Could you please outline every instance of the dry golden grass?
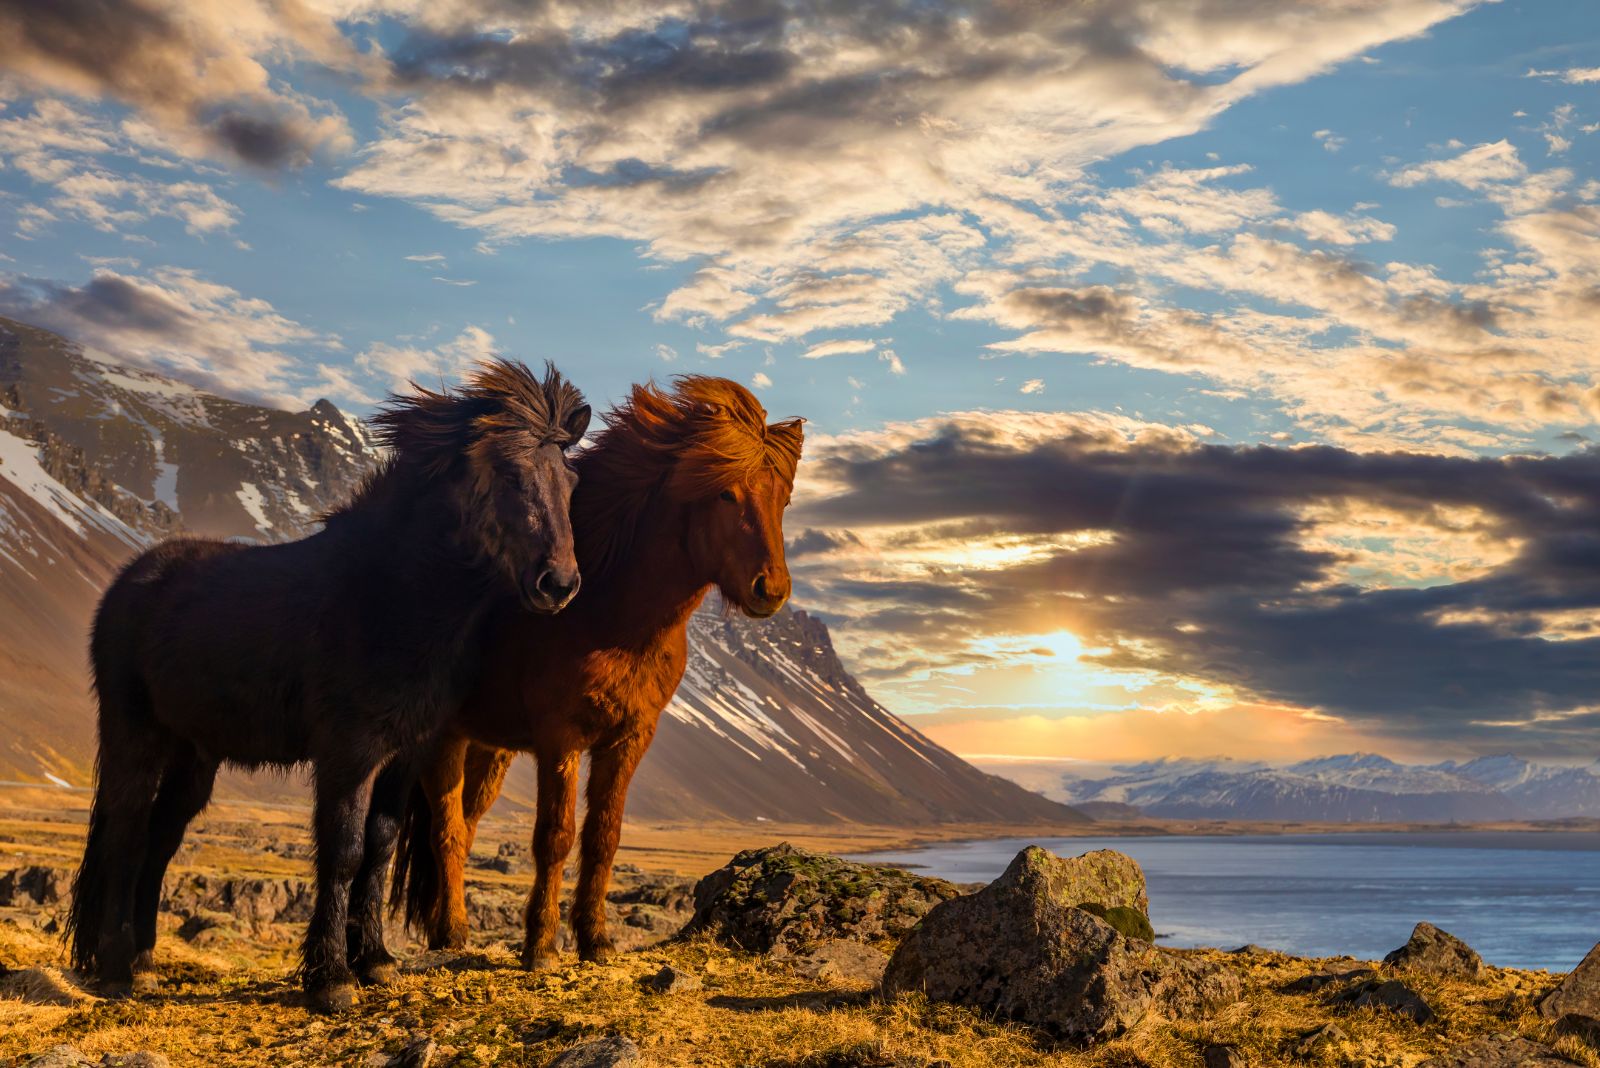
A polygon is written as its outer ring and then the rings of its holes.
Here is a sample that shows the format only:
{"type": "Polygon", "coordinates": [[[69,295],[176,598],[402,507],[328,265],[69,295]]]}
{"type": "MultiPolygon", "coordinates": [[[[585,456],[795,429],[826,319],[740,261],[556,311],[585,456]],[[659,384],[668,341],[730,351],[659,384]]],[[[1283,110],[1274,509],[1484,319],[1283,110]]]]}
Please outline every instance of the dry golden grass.
{"type": "MultiPolygon", "coordinates": [[[[442,1044],[449,1064],[543,1065],[576,1040],[617,1032],[635,1040],[654,1064],[826,1068],[878,1065],[1020,1066],[1199,1066],[1210,1043],[1233,1044],[1249,1065],[1326,1065],[1408,1068],[1484,1034],[1506,1032],[1553,1041],[1532,1005],[1558,977],[1496,968],[1473,982],[1416,977],[1409,980],[1441,1016],[1426,1027],[1381,1011],[1331,1008],[1323,994],[1284,994],[1283,985],[1314,970],[1354,968],[1359,962],[1208,953],[1241,975],[1246,997],[1210,1021],[1148,1020],[1130,1034],[1089,1051],[1062,1049],[1024,1028],[914,997],[883,1001],[853,989],[806,978],[777,963],[728,950],[703,939],[630,953],[607,965],[577,964],[538,975],[523,973],[504,946],[449,959],[416,958],[394,989],[365,993],[358,1011],[334,1019],[312,1016],[287,977],[293,965],[293,942],[262,944],[231,937],[202,949],[175,937],[169,920],[157,954],[169,982],[163,996],[132,1000],[102,1000],[73,989],[58,939],[13,918],[0,920],[0,960],[10,968],[53,969],[0,982],[0,1062],[65,1041],[90,1055],[146,1049],[166,1054],[175,1065],[375,1065],[423,1034],[442,1044]],[[651,992],[642,981],[667,963],[702,977],[702,990],[664,995],[651,992]],[[1299,1052],[1304,1035],[1331,1022],[1347,1037],[1307,1052],[1299,1052]]],[[[834,851],[887,848],[920,839],[903,829],[762,826],[630,827],[621,860],[651,871],[697,874],[723,863],[735,849],[786,839],[834,851]]],[[[235,804],[218,806],[199,827],[176,867],[220,872],[306,875],[307,864],[285,845],[303,844],[303,811],[235,804]],[[262,851],[264,832],[276,852],[262,851]]],[[[0,865],[75,862],[81,834],[76,815],[0,819],[0,865]]],[[[1557,1046],[1580,1064],[1600,1068],[1600,1057],[1573,1038],[1557,1046]]],[[[490,841],[523,835],[519,821],[486,830],[490,841]]],[[[526,876],[474,875],[523,886],[526,876]]]]}
{"type": "MultiPolygon", "coordinates": [[[[1022,1027],[996,1023],[961,1008],[929,1004],[917,996],[884,1002],[859,990],[807,979],[769,960],[727,950],[703,938],[631,953],[608,965],[570,964],[551,973],[525,974],[503,946],[453,957],[419,957],[393,989],[366,992],[358,1011],[333,1019],[311,1015],[286,977],[291,964],[287,947],[259,947],[243,941],[226,952],[196,950],[167,931],[159,951],[169,990],[161,996],[134,1000],[87,999],[75,1005],[35,1004],[11,990],[0,995],[0,1061],[67,1041],[89,1055],[145,1049],[162,1052],[176,1064],[292,1065],[376,1063],[425,1034],[447,1047],[445,1064],[541,1065],[581,1038],[610,1033],[628,1035],[659,1065],[852,1066],[946,1062],[951,1066],[1197,1066],[1208,1043],[1234,1044],[1250,1065],[1410,1066],[1488,1033],[1509,1032],[1548,1042],[1551,1037],[1531,1005],[1556,979],[1549,975],[1497,969],[1474,981],[1415,978],[1412,983],[1440,1013],[1441,1021],[1421,1027],[1391,1013],[1331,1009],[1320,994],[1282,994],[1282,985],[1322,965],[1351,968],[1351,961],[1314,962],[1277,955],[1201,954],[1226,961],[1244,978],[1246,998],[1210,1021],[1147,1021],[1128,1035],[1087,1052],[1058,1048],[1022,1027]],[[642,982],[666,963],[703,977],[702,990],[662,995],[642,982]],[[1306,1055],[1295,1052],[1304,1035],[1331,1021],[1348,1037],[1306,1055]]],[[[60,967],[61,947],[53,937],[0,921],[0,956],[13,967],[60,967]]],[[[1582,1064],[1600,1068],[1600,1057],[1570,1038],[1561,1047],[1582,1064]]]]}

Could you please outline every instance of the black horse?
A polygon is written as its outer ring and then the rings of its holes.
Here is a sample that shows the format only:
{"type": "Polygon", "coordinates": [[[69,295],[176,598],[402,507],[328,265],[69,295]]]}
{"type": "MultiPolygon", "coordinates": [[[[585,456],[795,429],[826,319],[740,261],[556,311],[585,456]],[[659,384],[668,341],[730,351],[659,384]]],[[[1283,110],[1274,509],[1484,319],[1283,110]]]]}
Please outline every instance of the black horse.
{"type": "Polygon", "coordinates": [[[369,841],[385,856],[412,778],[404,772],[414,754],[466,695],[495,604],[517,594],[527,609],[553,614],[567,604],[580,584],[567,509],[576,478],[563,451],[582,437],[591,414],[579,391],[549,367],[542,380],[520,364],[496,360],[479,368],[463,389],[393,398],[374,422],[391,455],[348,505],[326,517],[325,528],[299,541],[265,547],[197,538],[174,538],[144,553],[125,568],[100,600],[90,650],[100,715],[97,781],[85,854],[76,877],[68,927],[74,966],[113,989],[152,989],[156,981],[152,959],[162,879],[190,821],[206,806],[220,763],[252,768],[312,764],[315,786],[316,904],[303,947],[301,977],[315,1007],[334,1011],[355,1003],[355,980],[383,984],[396,972],[379,924],[359,923],[346,934],[350,894],[378,896],[385,873],[360,868],[369,841]]]}

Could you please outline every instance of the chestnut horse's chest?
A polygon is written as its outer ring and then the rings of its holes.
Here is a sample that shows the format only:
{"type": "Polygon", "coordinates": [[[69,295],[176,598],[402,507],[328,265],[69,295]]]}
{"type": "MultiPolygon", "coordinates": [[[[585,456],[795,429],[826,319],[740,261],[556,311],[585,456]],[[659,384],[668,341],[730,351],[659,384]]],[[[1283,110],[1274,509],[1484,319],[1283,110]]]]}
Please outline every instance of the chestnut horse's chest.
{"type": "Polygon", "coordinates": [[[585,734],[594,739],[629,731],[637,726],[652,724],[673,696],[684,674],[687,658],[686,637],[681,631],[642,649],[609,649],[593,651],[585,657],[583,665],[583,700],[580,715],[585,734]]]}

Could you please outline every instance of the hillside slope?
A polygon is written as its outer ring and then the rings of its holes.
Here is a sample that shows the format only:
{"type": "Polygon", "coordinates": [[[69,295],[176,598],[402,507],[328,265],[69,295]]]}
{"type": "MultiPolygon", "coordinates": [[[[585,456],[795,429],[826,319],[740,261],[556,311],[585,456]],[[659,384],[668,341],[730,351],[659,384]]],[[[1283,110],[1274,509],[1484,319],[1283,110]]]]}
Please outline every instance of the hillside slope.
{"type": "MultiPolygon", "coordinates": [[[[149,541],[181,529],[216,536],[272,540],[300,536],[313,528],[317,514],[338,504],[379,459],[365,425],[325,401],[294,414],[215,397],[178,381],[83,350],[55,334],[0,318],[0,669],[0,778],[88,784],[92,772],[93,722],[85,661],[86,634],[95,599],[121,563],[149,541]]],[[[1073,810],[978,770],[937,746],[873,701],[836,658],[826,627],[805,613],[786,611],[766,622],[724,618],[710,607],[691,622],[691,665],[629,799],[636,819],[712,818],[901,823],[936,821],[1081,821],[1073,810]]],[[[302,793],[296,777],[225,778],[222,791],[279,798],[302,793]]],[[[531,770],[522,761],[507,788],[511,803],[531,796],[531,770]]]]}

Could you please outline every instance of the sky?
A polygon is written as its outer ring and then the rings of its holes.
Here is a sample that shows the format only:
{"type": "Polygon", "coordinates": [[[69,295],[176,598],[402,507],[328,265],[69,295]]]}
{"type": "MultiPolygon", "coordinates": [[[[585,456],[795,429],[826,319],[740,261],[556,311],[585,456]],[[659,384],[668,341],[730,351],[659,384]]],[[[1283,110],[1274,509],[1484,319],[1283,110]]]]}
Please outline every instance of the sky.
{"type": "Polygon", "coordinates": [[[0,312],[225,394],[296,409],[324,396],[359,413],[410,380],[437,385],[490,353],[557,362],[602,408],[635,382],[687,372],[727,375],[753,388],[773,415],[808,419],[807,454],[787,522],[798,604],[828,620],[845,661],[883,702],[959,753],[1123,759],[1178,755],[1292,759],[1361,748],[1407,757],[1600,755],[1600,219],[1600,6],[1563,0],[1141,0],[1048,4],[442,0],[0,0],[0,312]]]}

